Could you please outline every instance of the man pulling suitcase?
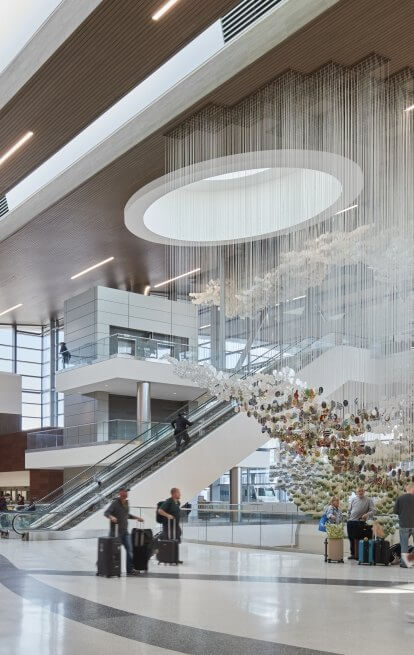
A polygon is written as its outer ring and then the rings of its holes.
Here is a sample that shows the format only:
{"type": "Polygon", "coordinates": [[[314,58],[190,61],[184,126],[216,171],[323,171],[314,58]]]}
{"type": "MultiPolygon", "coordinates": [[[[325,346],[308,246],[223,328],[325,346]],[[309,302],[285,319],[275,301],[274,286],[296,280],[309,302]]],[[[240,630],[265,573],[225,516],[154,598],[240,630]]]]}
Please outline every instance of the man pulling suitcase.
{"type": "Polygon", "coordinates": [[[126,551],[126,560],[127,576],[133,576],[138,574],[133,565],[133,550],[131,536],[128,531],[128,519],[134,519],[140,522],[144,522],[142,518],[129,513],[128,492],[126,488],[120,489],[118,497],[111,503],[104,513],[105,517],[109,518],[111,522],[111,537],[115,536],[115,525],[117,525],[119,539],[126,551]]]}
{"type": "MultiPolygon", "coordinates": [[[[158,543],[165,542],[171,542],[170,546],[165,548],[167,559],[166,563],[182,564],[183,562],[179,559],[178,546],[181,540],[180,515],[181,515],[180,504],[181,493],[179,488],[171,488],[170,497],[158,507],[158,514],[162,519],[163,528],[161,538],[158,543]],[[170,554],[174,551],[174,555],[170,554]]],[[[162,559],[158,556],[158,561],[165,561],[162,559]]]]}

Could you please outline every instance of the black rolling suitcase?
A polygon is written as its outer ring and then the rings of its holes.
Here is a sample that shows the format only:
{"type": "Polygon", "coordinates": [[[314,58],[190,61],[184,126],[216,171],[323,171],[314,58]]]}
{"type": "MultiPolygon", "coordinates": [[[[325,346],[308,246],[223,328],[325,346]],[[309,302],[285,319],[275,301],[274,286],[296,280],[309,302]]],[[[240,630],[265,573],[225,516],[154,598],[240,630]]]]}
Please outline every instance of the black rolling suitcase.
{"type": "Polygon", "coordinates": [[[134,569],[138,571],[148,571],[148,561],[152,555],[153,541],[153,534],[151,529],[133,529],[131,534],[133,550],[133,561],[134,569]]]}
{"type": "Polygon", "coordinates": [[[391,559],[390,552],[390,542],[383,539],[376,539],[374,542],[374,565],[381,564],[387,566],[389,565],[391,559]]]}
{"type": "Polygon", "coordinates": [[[98,550],[97,573],[98,576],[113,577],[115,576],[120,577],[121,573],[121,543],[119,537],[102,537],[98,539],[98,550]]]}
{"type": "Polygon", "coordinates": [[[168,539],[162,538],[157,541],[157,559],[159,564],[161,563],[173,565],[174,564],[178,564],[179,558],[179,543],[176,537],[176,520],[168,521],[167,533],[168,539]],[[173,524],[171,528],[171,523],[173,524]]]}

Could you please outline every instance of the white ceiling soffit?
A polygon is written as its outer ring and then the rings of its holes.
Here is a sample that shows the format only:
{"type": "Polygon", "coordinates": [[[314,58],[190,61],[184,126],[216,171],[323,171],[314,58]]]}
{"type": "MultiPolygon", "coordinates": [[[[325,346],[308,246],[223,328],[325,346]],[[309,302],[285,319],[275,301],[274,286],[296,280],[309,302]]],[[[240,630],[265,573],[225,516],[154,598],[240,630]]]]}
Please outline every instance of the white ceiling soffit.
{"type": "Polygon", "coordinates": [[[100,4],[102,0],[61,0],[59,4],[57,0],[8,0],[0,0],[0,37],[3,43],[1,51],[2,61],[12,58],[5,69],[0,71],[0,110],[4,107],[78,27],[96,7],[100,4]],[[16,49],[16,43],[18,48],[21,43],[21,50],[16,49]],[[33,32],[33,28],[38,31],[33,32]],[[13,43],[9,42],[12,38],[13,43]]]}
{"type": "MultiPolygon", "coordinates": [[[[228,43],[215,55],[130,120],[122,127],[20,205],[0,219],[0,240],[4,240],[93,176],[163,126],[186,111],[203,98],[331,7],[340,0],[313,0],[309,3],[302,3],[297,0],[286,0],[276,6],[248,29],[228,43]]],[[[88,5],[93,1],[85,0],[88,5]]],[[[82,0],[70,0],[78,3],[82,0]]]]}

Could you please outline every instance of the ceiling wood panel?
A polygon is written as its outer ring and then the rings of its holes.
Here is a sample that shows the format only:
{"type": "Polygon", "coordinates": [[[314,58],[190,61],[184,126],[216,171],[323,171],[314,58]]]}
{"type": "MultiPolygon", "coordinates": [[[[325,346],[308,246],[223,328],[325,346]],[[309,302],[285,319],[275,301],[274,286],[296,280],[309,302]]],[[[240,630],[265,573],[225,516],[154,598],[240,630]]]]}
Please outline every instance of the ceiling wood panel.
{"type": "Polygon", "coordinates": [[[72,138],[102,113],[207,27],[237,4],[238,0],[182,0],[157,23],[151,19],[152,14],[163,4],[164,0],[103,0],[97,8],[0,112],[0,153],[4,152],[28,130],[34,131],[34,138],[0,170],[0,196],[72,138]]]}
{"type": "MultiPolygon", "coordinates": [[[[64,299],[97,284],[140,290],[149,282],[153,284],[164,279],[167,273],[165,247],[139,240],[126,230],[123,221],[123,208],[130,196],[139,188],[164,173],[164,136],[179,120],[163,127],[23,228],[0,244],[0,309],[22,301],[24,306],[16,315],[3,318],[38,322],[61,312],[64,299]],[[75,281],[70,281],[70,276],[92,263],[113,255],[115,262],[75,281]]],[[[261,58],[187,112],[186,117],[210,103],[232,105],[290,67],[308,73],[334,59],[344,65],[351,65],[374,51],[390,58],[390,73],[407,66],[414,66],[414,49],[411,42],[414,29],[413,0],[343,0],[331,9],[261,58]]]]}

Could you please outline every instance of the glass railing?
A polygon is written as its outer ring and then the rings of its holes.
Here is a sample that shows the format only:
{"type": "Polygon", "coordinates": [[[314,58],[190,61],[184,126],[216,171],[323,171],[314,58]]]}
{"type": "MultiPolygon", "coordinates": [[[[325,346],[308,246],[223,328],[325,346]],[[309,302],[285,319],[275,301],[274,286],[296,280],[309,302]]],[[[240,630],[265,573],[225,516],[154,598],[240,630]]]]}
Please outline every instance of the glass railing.
{"type": "Polygon", "coordinates": [[[137,337],[118,333],[81,346],[77,348],[69,349],[59,354],[57,367],[59,371],[91,364],[107,360],[113,357],[121,357],[142,360],[161,360],[167,356],[173,357],[180,361],[197,361],[200,348],[177,342],[161,340],[143,337],[137,337]]]}
{"type": "Polygon", "coordinates": [[[80,446],[101,444],[122,441],[129,441],[137,437],[142,434],[148,434],[151,429],[162,424],[159,422],[139,422],[131,420],[121,420],[116,419],[108,421],[98,422],[90,424],[59,428],[53,428],[29,433],[27,437],[27,451],[50,448],[75,447],[80,446]]]}
{"type": "MultiPolygon", "coordinates": [[[[183,540],[193,542],[269,548],[297,546],[298,530],[303,523],[312,523],[317,531],[317,521],[312,517],[296,511],[287,511],[284,503],[279,508],[277,502],[270,507],[265,504],[232,505],[208,503],[181,509],[180,525],[183,540]]],[[[9,512],[0,516],[0,524],[4,526],[3,530],[20,534],[50,530],[47,526],[40,524],[44,514],[40,509],[35,508],[34,511],[9,512]]],[[[152,529],[154,534],[160,533],[162,527],[156,520],[156,507],[130,507],[131,513],[144,519],[144,527],[152,529]]],[[[63,513],[50,511],[46,512],[52,523],[59,523],[63,517],[63,513]]],[[[103,513],[109,501],[102,497],[98,501],[97,508],[103,513]]],[[[133,525],[132,519],[129,526],[133,525]]]]}

